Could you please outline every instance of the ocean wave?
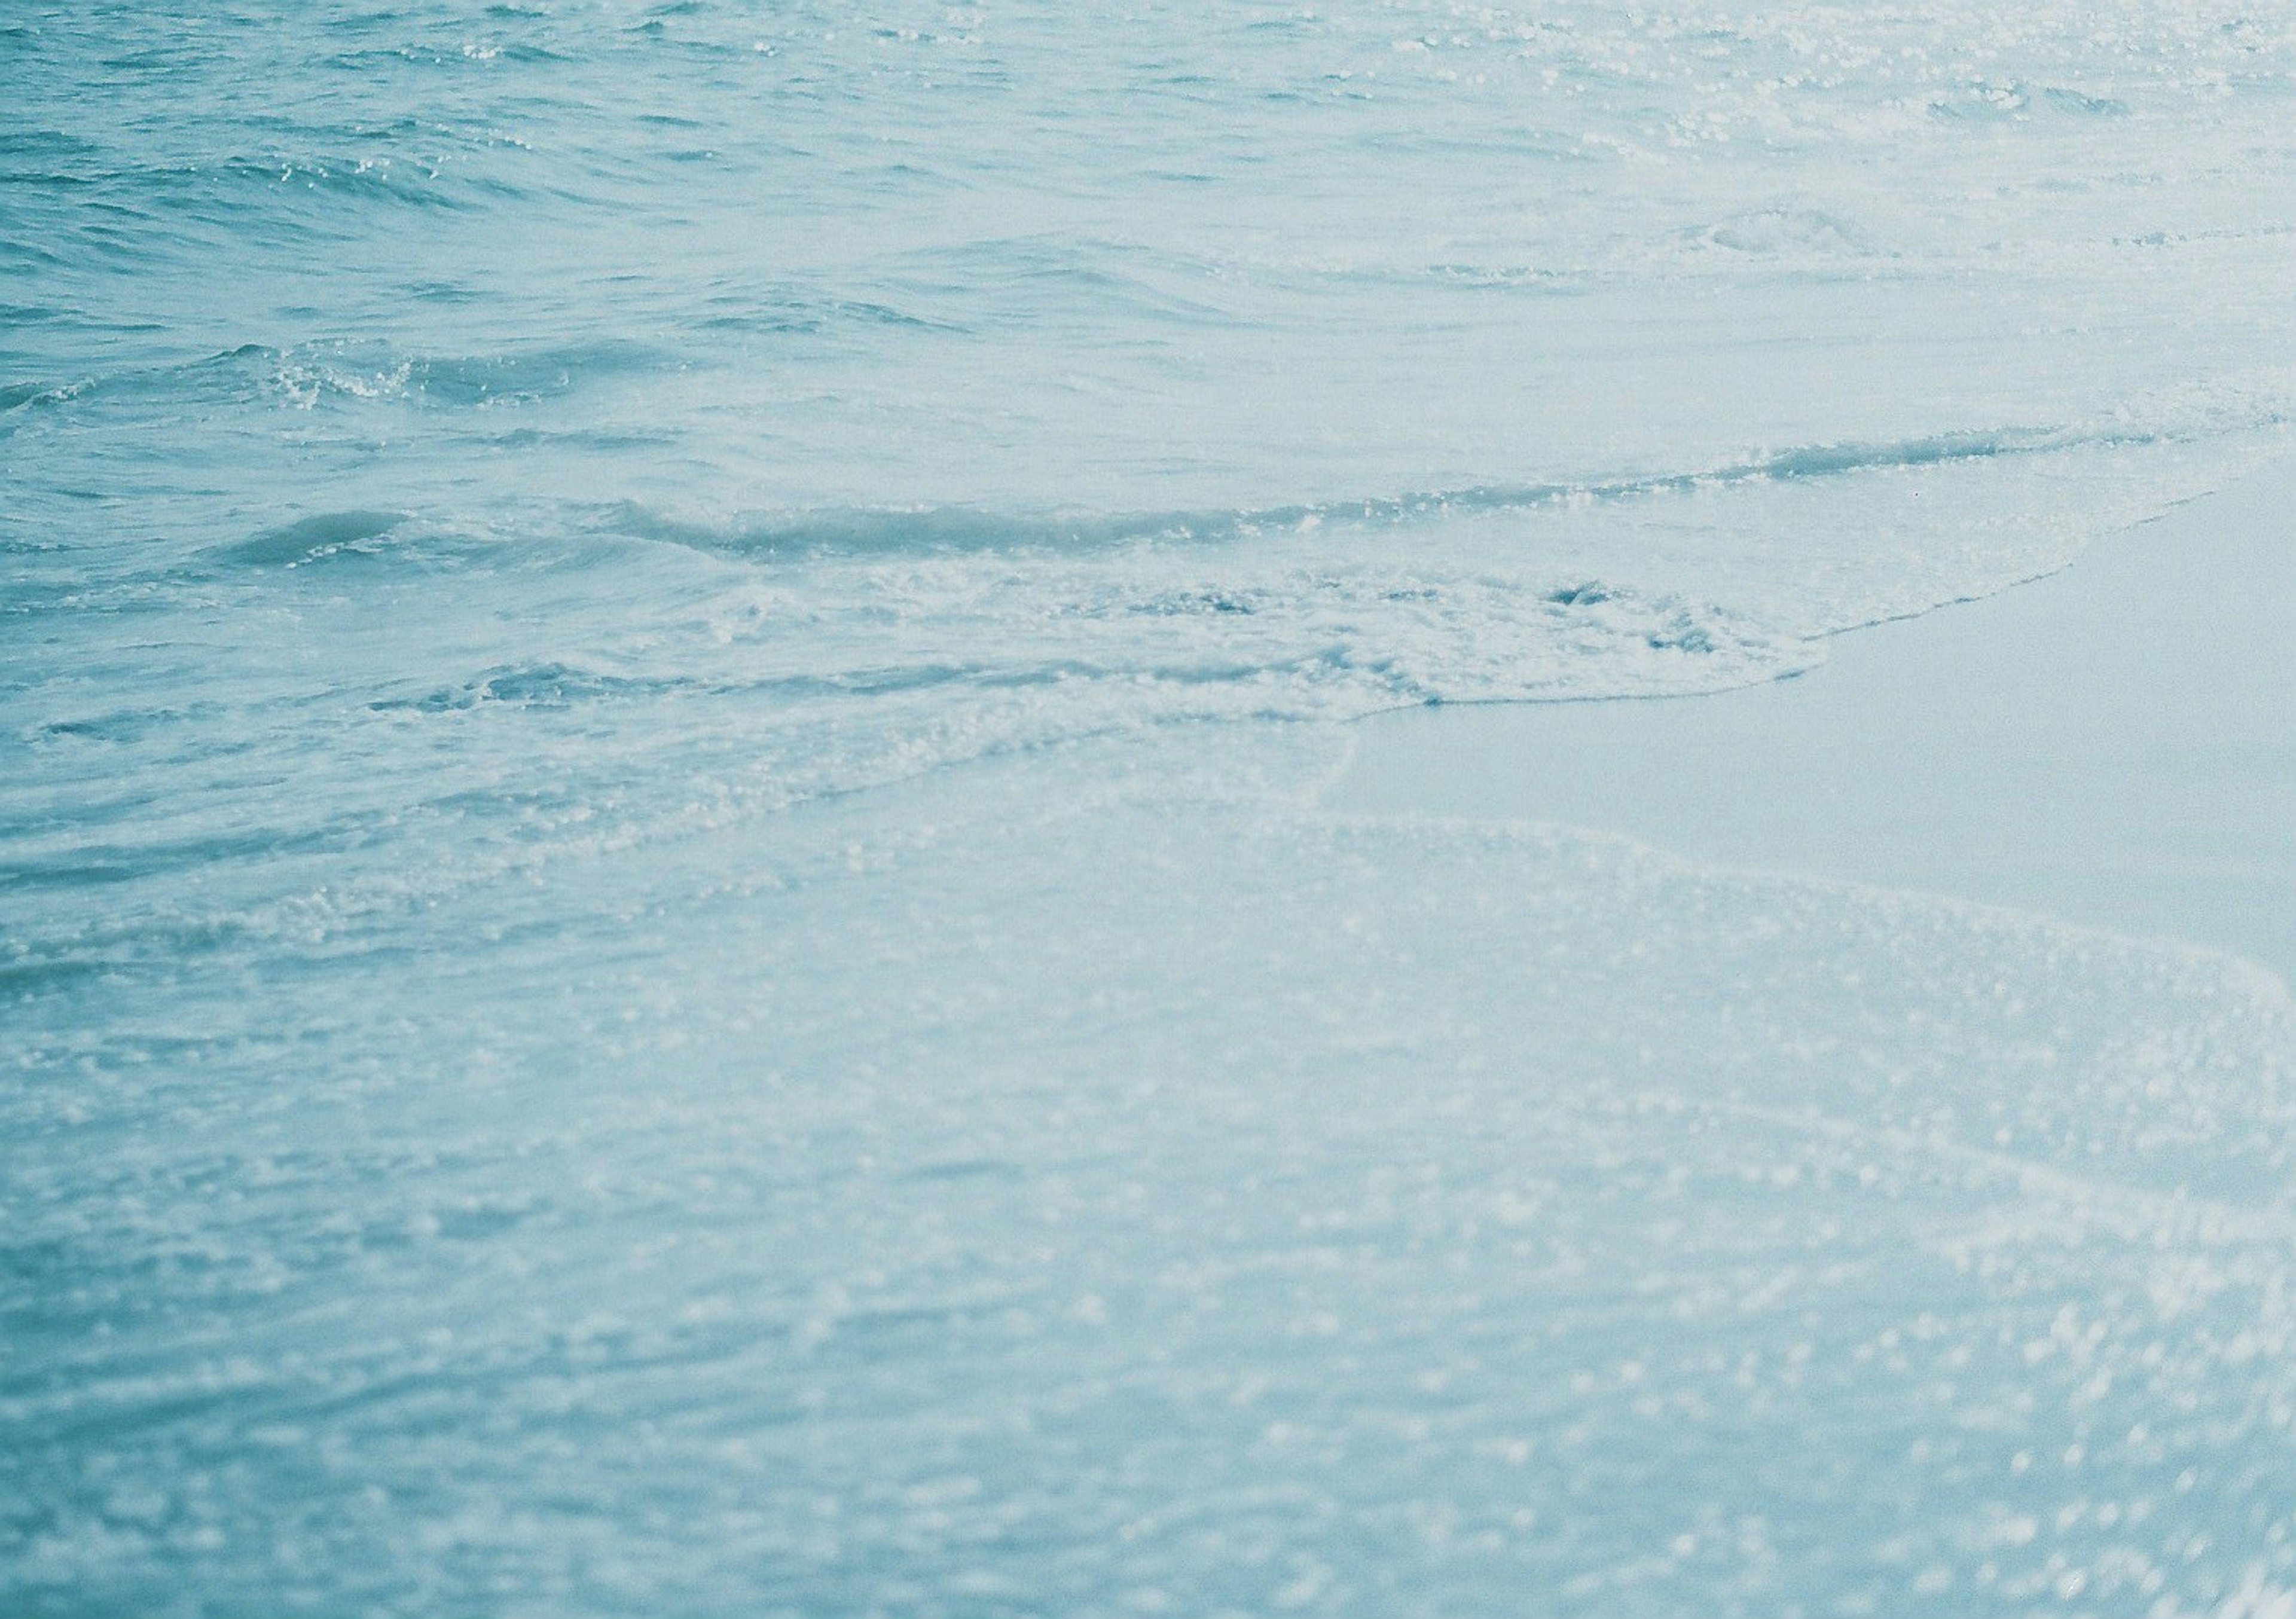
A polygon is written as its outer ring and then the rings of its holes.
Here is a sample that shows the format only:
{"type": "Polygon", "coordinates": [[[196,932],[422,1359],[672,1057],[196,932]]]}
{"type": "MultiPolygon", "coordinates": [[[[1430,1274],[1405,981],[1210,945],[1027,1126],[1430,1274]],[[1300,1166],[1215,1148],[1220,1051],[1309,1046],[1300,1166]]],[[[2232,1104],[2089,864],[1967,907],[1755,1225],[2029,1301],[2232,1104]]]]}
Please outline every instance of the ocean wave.
{"type": "Polygon", "coordinates": [[[340,557],[372,555],[409,517],[406,512],[357,510],[315,514],[216,549],[212,554],[217,560],[258,566],[299,567],[340,557]]]}
{"type": "Polygon", "coordinates": [[[1892,258],[1865,229],[1839,214],[1802,207],[1777,205],[1742,211],[1712,225],[1685,231],[1679,240],[1691,249],[1718,249],[1751,259],[1801,260],[1824,262],[1864,261],[1892,258]]]}
{"type": "Polygon", "coordinates": [[[1587,504],[1616,503],[1758,482],[1799,481],[2153,441],[2160,434],[2140,424],[2113,421],[2073,428],[2008,428],[1953,431],[1890,441],[1820,443],[1762,454],[1707,468],[1572,481],[1473,484],[1441,490],[1221,510],[1180,510],[1126,513],[1005,511],[968,506],[821,509],[716,523],[678,517],[632,501],[600,510],[596,521],[609,530],[724,554],[766,561],[828,555],[873,555],[1003,550],[1070,552],[1152,540],[1220,543],[1283,532],[1308,532],[1326,525],[1394,528],[1455,514],[1488,514],[1587,504]]]}
{"type": "Polygon", "coordinates": [[[497,666],[458,684],[437,688],[416,697],[377,699],[367,705],[374,712],[405,711],[434,713],[473,708],[482,704],[505,704],[540,707],[567,707],[583,702],[635,696],[654,697],[690,686],[693,683],[681,679],[621,676],[585,669],[555,660],[530,664],[497,666]]]}
{"type": "Polygon", "coordinates": [[[64,379],[30,379],[0,385],[0,436],[15,430],[30,413],[127,402],[148,407],[186,406],[202,403],[312,408],[322,403],[398,402],[420,407],[451,411],[488,410],[558,398],[639,374],[673,371],[682,363],[679,355],[658,345],[609,339],[462,356],[418,353],[384,343],[338,341],[282,348],[256,342],[176,360],[131,364],[64,379]]]}

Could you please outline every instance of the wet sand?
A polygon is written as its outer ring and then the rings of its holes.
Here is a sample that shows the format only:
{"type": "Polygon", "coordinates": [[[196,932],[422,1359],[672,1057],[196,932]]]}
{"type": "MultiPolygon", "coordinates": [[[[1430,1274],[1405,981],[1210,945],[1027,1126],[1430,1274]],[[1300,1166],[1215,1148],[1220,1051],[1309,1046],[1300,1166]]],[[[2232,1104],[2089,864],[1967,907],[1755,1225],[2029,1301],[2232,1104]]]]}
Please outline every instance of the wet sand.
{"type": "Polygon", "coordinates": [[[1355,759],[1324,800],[1341,811],[1536,820],[1615,831],[1694,860],[1966,897],[2113,931],[2234,951],[2296,982],[2296,462],[2285,462],[2099,542],[2063,571],[1989,598],[1833,637],[1827,663],[1797,679],[1713,696],[1647,700],[1426,708],[1382,715],[1362,724],[1355,759]]]}

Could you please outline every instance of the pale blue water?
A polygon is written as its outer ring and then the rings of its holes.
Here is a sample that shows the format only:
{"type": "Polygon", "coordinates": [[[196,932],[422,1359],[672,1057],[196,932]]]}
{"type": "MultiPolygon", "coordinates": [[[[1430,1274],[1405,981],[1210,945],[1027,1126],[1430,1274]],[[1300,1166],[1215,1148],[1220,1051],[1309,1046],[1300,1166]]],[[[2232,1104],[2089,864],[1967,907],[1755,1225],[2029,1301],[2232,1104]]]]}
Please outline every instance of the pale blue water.
{"type": "Polygon", "coordinates": [[[1406,703],[1710,691],[1806,668],[1830,632],[2003,587],[2274,451],[2296,397],[2296,37],[2284,13],[2215,4],[1296,8],[686,4],[10,8],[0,35],[0,1609],[42,1615],[2276,1613],[2296,1598],[2287,992],[2238,961],[1931,901],[1708,872],[1587,834],[1336,817],[1314,805],[1357,715],[1406,703]]]}

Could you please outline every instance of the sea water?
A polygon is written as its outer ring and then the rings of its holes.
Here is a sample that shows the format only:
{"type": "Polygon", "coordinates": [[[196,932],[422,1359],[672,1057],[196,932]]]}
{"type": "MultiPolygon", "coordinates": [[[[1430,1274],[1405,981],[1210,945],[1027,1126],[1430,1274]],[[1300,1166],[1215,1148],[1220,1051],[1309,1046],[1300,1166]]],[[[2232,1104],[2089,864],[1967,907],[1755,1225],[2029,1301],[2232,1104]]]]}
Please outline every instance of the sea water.
{"type": "Polygon", "coordinates": [[[2296,1605],[2291,1004],[2281,981],[2235,959],[1942,900],[1711,871],[1587,830],[1348,817],[1318,806],[1357,716],[1411,703],[1696,694],[1808,668],[1832,633],[2005,587],[2276,451],[2296,397],[2296,31],[2278,11],[2229,4],[1560,5],[272,4],[136,5],[11,8],[0,28],[0,1602],[22,1615],[2282,1614],[2296,1605]]]}

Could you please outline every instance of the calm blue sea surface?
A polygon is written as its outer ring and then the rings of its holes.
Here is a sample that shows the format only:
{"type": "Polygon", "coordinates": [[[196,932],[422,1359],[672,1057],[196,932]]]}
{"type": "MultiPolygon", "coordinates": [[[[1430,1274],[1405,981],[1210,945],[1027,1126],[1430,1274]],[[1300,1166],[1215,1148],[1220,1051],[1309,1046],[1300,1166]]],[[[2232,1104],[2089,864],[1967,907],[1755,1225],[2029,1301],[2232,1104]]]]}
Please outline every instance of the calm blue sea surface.
{"type": "Polygon", "coordinates": [[[1827,634],[2009,586],[2282,449],[2296,402],[2296,23],[2233,0],[1726,5],[676,4],[69,5],[0,8],[0,1611],[40,1616],[2141,1614],[2296,1612],[2296,1123],[2287,990],[2239,961],[1942,902],[1705,871],[1588,832],[1345,818],[1315,807],[1357,716],[1411,703],[1685,694],[1785,676],[1823,660],[1827,634]]]}

